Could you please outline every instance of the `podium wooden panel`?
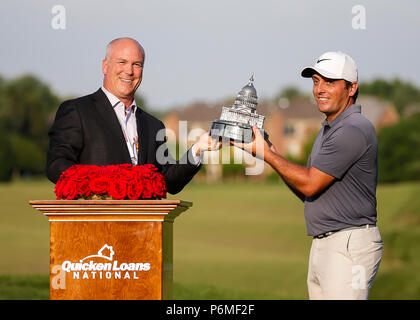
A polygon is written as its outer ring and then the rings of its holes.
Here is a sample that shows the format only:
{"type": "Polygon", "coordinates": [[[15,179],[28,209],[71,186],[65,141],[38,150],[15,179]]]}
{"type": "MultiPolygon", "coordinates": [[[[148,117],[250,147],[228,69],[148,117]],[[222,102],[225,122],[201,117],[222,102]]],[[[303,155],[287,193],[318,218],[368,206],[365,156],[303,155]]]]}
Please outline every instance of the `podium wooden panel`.
{"type": "Polygon", "coordinates": [[[173,251],[173,222],[178,215],[192,206],[192,203],[180,200],[33,200],[28,203],[48,217],[50,224],[50,299],[56,300],[85,299],[128,299],[132,300],[137,299],[156,300],[172,298],[173,251]]]}

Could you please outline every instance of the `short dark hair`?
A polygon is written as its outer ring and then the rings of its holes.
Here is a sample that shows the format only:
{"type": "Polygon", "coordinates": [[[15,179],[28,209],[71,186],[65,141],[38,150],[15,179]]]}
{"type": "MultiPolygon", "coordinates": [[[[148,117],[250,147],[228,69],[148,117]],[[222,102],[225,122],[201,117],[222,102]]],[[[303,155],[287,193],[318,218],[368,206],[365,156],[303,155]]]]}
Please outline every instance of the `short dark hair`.
{"type": "MultiPolygon", "coordinates": [[[[357,88],[356,93],[352,96],[354,101],[353,102],[355,103],[357,99],[359,92],[359,88],[357,88]]],[[[347,90],[348,89],[351,87],[352,83],[352,82],[345,80],[345,84],[347,90]]]]}

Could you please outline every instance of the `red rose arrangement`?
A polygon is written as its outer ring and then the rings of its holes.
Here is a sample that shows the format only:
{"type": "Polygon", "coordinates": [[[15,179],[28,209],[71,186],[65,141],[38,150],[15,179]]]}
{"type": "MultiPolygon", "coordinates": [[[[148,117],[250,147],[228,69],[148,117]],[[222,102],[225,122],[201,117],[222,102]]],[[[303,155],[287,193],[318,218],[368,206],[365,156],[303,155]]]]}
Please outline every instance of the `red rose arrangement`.
{"type": "Polygon", "coordinates": [[[166,198],[166,184],[163,176],[154,165],[150,164],[135,166],[128,164],[123,164],[119,165],[100,166],[90,165],[74,165],[62,173],[55,187],[55,193],[58,200],[65,199],[69,200],[76,199],[110,199],[121,200],[128,199],[132,200],[145,199],[159,199],[166,198]]]}

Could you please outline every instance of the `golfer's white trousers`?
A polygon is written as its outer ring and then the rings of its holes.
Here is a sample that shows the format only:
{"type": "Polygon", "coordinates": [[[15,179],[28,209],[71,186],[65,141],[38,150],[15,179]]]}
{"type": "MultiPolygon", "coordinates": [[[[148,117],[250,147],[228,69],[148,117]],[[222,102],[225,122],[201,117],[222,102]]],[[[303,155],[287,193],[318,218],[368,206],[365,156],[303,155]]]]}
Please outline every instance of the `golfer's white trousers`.
{"type": "Polygon", "coordinates": [[[314,239],[311,246],[307,281],[309,297],[311,299],[368,299],[369,293],[378,270],[381,261],[383,244],[379,230],[377,226],[364,226],[366,227],[349,230],[343,230],[321,239],[314,239]]]}

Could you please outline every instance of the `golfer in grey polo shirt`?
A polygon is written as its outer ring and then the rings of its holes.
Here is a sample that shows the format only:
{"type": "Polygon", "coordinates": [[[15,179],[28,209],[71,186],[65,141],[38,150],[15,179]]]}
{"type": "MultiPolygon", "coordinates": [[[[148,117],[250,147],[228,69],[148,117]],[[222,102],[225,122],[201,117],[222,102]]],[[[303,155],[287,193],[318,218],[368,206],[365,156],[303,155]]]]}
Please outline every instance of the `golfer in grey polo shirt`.
{"type": "Polygon", "coordinates": [[[269,141],[265,141],[259,131],[254,127],[254,139],[250,144],[231,143],[264,160],[274,168],[293,192],[304,202],[304,212],[308,235],[314,237],[310,253],[307,282],[309,299],[367,299],[382,257],[382,240],[377,226],[376,197],[377,173],[377,140],[374,127],[361,113],[361,106],[356,103],[358,92],[358,73],[356,64],[350,56],[341,52],[326,52],[317,59],[314,66],[303,68],[301,76],[313,79],[313,94],[319,109],[326,117],[314,143],[306,168],[284,159],[269,141]]]}

